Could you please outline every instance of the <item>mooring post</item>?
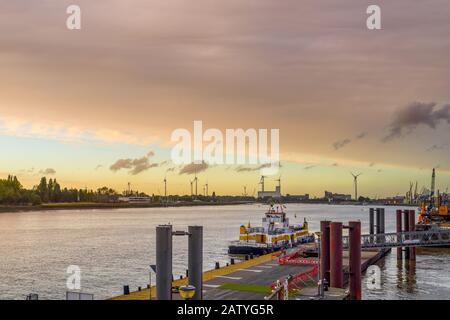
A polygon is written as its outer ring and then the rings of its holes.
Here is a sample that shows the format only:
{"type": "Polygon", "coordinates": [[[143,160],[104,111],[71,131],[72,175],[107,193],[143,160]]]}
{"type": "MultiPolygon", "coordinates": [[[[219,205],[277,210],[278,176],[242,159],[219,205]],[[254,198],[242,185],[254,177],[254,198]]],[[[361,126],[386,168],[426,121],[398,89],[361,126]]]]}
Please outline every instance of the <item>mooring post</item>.
{"type": "MultiPolygon", "coordinates": [[[[410,232],[415,231],[415,210],[409,210],[409,230],[410,232]]],[[[414,247],[410,247],[409,254],[409,260],[411,261],[415,261],[416,259],[416,248],[414,247]]]]}
{"type": "Polygon", "coordinates": [[[374,224],[375,224],[374,217],[374,208],[370,208],[369,211],[369,232],[371,236],[370,239],[370,243],[373,243],[374,241],[374,235],[375,231],[374,224]]]}
{"type": "Polygon", "coordinates": [[[330,225],[330,286],[337,288],[343,288],[343,253],[342,236],[342,232],[343,226],[341,222],[331,222],[330,225]]]}
{"type": "Polygon", "coordinates": [[[355,300],[361,300],[361,221],[350,221],[349,224],[349,270],[350,274],[349,283],[350,295],[350,299],[355,300]]]}
{"type": "MultiPolygon", "coordinates": [[[[402,231],[402,210],[396,210],[396,230],[397,234],[401,233],[402,231]]],[[[402,247],[398,247],[397,250],[397,259],[402,260],[402,252],[403,248],[402,247]]]]}
{"type": "Polygon", "coordinates": [[[321,221],[320,224],[321,235],[320,238],[320,280],[326,279],[327,283],[330,284],[330,227],[330,221],[321,221]]]}
{"type": "MultiPolygon", "coordinates": [[[[381,234],[384,234],[385,232],[385,208],[380,208],[380,224],[381,224],[380,228],[381,230],[381,234]]],[[[385,239],[383,237],[383,243],[385,239]]]]}
{"type": "Polygon", "coordinates": [[[172,226],[170,225],[160,225],[156,227],[156,270],[157,274],[156,281],[156,300],[171,300],[172,296],[172,226]]]}
{"type": "Polygon", "coordinates": [[[380,208],[376,208],[376,234],[377,234],[376,238],[376,242],[379,243],[380,241],[379,233],[380,235],[381,233],[381,212],[380,208]]]}
{"type": "MultiPolygon", "coordinates": [[[[409,210],[404,210],[403,213],[404,219],[403,224],[404,222],[403,232],[408,232],[409,230],[409,210]]],[[[404,250],[405,254],[404,256],[406,260],[409,260],[410,256],[410,249],[409,247],[405,247],[404,250]]],[[[405,236],[403,240],[407,240],[410,238],[407,236],[405,236]]]]}
{"type": "Polygon", "coordinates": [[[195,287],[195,293],[192,299],[195,300],[202,300],[202,277],[203,269],[202,271],[203,261],[203,226],[189,226],[188,229],[189,236],[188,245],[188,266],[189,274],[188,283],[195,287]]]}

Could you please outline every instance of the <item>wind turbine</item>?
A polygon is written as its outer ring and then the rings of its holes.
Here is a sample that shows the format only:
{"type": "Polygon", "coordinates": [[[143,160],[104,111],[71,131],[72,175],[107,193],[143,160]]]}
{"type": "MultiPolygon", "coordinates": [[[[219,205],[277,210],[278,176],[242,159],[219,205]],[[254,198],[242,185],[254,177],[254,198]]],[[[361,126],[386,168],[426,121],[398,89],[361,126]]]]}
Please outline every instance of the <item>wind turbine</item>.
{"type": "Polygon", "coordinates": [[[195,194],[197,197],[198,193],[198,179],[195,172],[195,179],[194,177],[195,185],[195,194]]]}
{"type": "Polygon", "coordinates": [[[206,197],[208,197],[208,185],[209,187],[208,182],[207,180],[205,186],[206,193],[206,197]]]}
{"type": "Polygon", "coordinates": [[[166,204],[167,202],[167,180],[165,175],[164,182],[164,193],[166,204]]]}
{"type": "Polygon", "coordinates": [[[355,195],[355,201],[358,201],[357,183],[357,179],[362,173],[355,174],[351,172],[351,176],[352,175],[354,179],[355,195]]]}

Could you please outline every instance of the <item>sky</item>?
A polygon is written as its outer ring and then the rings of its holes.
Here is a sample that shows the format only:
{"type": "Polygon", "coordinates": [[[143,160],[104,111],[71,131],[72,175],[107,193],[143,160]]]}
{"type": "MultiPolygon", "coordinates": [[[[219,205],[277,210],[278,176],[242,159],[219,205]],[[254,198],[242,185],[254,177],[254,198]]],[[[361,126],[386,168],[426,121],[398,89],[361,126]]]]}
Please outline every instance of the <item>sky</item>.
{"type": "MultiPolygon", "coordinates": [[[[96,188],[106,185],[122,191],[131,183],[133,189],[156,194],[163,193],[163,179],[167,176],[169,193],[188,194],[193,174],[189,167],[172,164],[170,156],[172,131],[181,128],[192,130],[194,120],[202,120],[204,128],[280,129],[281,173],[267,179],[266,189],[273,189],[281,175],[283,193],[323,196],[324,190],[351,194],[353,182],[350,172],[360,172],[359,193],[373,198],[404,194],[412,181],[429,187],[432,167],[438,168],[437,186],[444,191],[450,183],[450,158],[448,137],[450,132],[450,4],[449,0],[346,1],[206,0],[187,1],[179,0],[70,0],[0,0],[0,177],[15,173],[26,188],[36,185],[42,175],[55,178],[64,186],[96,188]],[[366,9],[372,3],[381,7],[382,30],[368,30],[366,9]],[[81,7],[81,30],[68,30],[66,9],[71,3],[81,7]]],[[[244,184],[249,195],[257,191],[260,172],[255,166],[204,165],[197,168],[200,185],[209,183],[209,190],[221,194],[242,194],[244,184]]]]}

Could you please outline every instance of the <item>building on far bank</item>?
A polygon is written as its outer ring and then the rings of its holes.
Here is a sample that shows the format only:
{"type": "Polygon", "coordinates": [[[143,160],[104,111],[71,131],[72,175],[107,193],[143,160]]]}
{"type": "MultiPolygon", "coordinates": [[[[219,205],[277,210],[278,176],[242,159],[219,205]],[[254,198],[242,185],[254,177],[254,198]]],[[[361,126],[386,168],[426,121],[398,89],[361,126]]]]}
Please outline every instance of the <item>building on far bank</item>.
{"type": "Polygon", "coordinates": [[[281,186],[276,186],[275,189],[275,191],[258,191],[258,198],[269,198],[280,199],[281,197],[281,186]]]}
{"type": "Polygon", "coordinates": [[[334,193],[327,191],[325,191],[324,194],[324,198],[328,200],[329,202],[338,201],[350,201],[352,200],[352,196],[348,194],[344,194],[334,193]]]}

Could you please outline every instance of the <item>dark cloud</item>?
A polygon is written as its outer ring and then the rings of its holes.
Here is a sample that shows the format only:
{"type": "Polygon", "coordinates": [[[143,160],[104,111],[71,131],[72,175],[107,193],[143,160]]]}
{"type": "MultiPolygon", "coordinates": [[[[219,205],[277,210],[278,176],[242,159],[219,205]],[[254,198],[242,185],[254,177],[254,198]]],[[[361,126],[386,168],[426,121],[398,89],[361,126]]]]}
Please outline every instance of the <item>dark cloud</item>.
{"type": "Polygon", "coordinates": [[[373,163],[372,161],[369,165],[369,167],[374,167],[375,165],[374,161],[373,163]]]}
{"type": "Polygon", "coordinates": [[[44,170],[40,170],[39,173],[41,174],[48,175],[52,175],[56,174],[56,173],[55,169],[51,168],[47,168],[44,170]]]}
{"type": "Polygon", "coordinates": [[[266,163],[258,166],[253,167],[245,166],[239,166],[235,168],[235,171],[238,172],[251,172],[260,170],[266,168],[270,168],[271,166],[271,164],[270,163],[266,163]]]}
{"type": "Polygon", "coordinates": [[[361,139],[365,138],[368,134],[367,132],[363,132],[359,133],[356,137],[356,139],[361,139]]]}
{"type": "Polygon", "coordinates": [[[430,103],[414,102],[397,111],[392,122],[389,126],[388,130],[389,130],[388,134],[382,139],[383,142],[387,142],[411,133],[419,126],[423,125],[435,129],[440,122],[445,121],[450,124],[450,104],[445,105],[438,109],[436,108],[437,104],[433,102],[430,103]]]}
{"type": "Polygon", "coordinates": [[[340,165],[338,163],[334,163],[330,166],[337,167],[340,165]]]}
{"type": "Polygon", "coordinates": [[[209,168],[209,166],[206,162],[202,161],[204,162],[198,164],[194,163],[189,164],[182,167],[179,173],[180,175],[183,174],[191,174],[198,173],[204,171],[209,168]]]}
{"type": "Polygon", "coordinates": [[[150,151],[147,155],[141,158],[132,159],[128,158],[129,159],[120,159],[110,166],[110,171],[116,172],[122,169],[129,169],[129,174],[136,175],[151,168],[158,167],[159,165],[158,163],[154,163],[150,162],[150,157],[154,156],[154,152],[150,151]]]}
{"type": "Polygon", "coordinates": [[[342,148],[348,144],[351,143],[351,140],[347,138],[339,141],[334,142],[333,145],[334,149],[337,150],[341,149],[342,148]]]}
{"type": "Polygon", "coordinates": [[[304,170],[309,170],[317,166],[315,165],[310,165],[305,167],[304,166],[304,170]]]}
{"type": "Polygon", "coordinates": [[[167,169],[166,172],[171,172],[175,171],[176,167],[171,167],[167,169]]]}
{"type": "Polygon", "coordinates": [[[439,145],[437,144],[433,144],[433,145],[426,149],[426,151],[436,151],[444,149],[447,145],[448,144],[443,144],[439,145]]]}

